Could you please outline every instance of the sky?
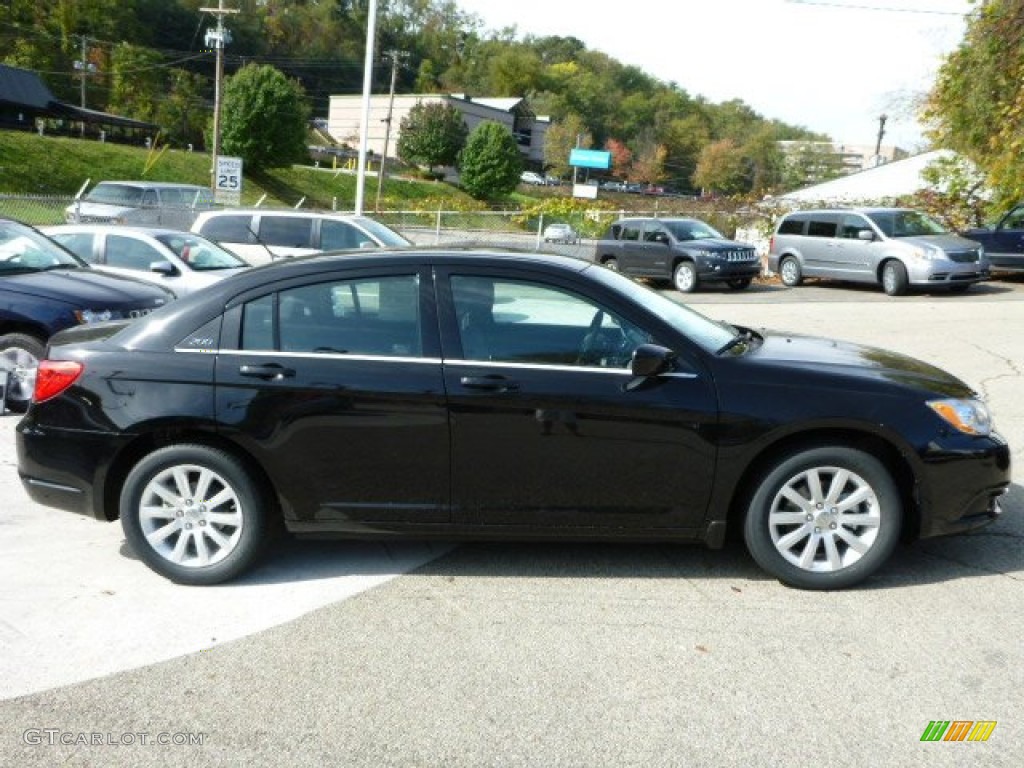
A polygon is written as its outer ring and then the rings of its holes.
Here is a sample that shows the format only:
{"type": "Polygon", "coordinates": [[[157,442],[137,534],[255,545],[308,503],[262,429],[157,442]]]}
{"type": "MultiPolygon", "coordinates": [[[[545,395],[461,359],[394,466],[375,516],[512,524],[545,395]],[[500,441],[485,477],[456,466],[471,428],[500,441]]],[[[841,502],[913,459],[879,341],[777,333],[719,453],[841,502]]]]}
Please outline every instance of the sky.
{"type": "Polygon", "coordinates": [[[517,37],[558,35],[577,37],[591,50],[599,50],[662,81],[674,83],[690,94],[716,103],[738,98],[762,115],[829,135],[840,144],[875,144],[881,115],[886,114],[884,145],[894,144],[910,151],[924,148],[925,141],[912,104],[930,89],[943,56],[956,49],[962,39],[970,0],[628,0],[456,0],[458,7],[481,18],[485,31],[516,27],[517,37]]]}

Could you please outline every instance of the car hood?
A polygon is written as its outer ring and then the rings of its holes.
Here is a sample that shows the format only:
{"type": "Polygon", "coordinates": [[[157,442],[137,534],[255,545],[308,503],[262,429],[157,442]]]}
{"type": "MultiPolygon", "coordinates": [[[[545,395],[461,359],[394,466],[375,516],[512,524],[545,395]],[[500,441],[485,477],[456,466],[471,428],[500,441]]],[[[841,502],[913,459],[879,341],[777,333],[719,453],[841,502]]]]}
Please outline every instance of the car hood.
{"type": "Polygon", "coordinates": [[[854,385],[877,381],[900,385],[910,389],[925,391],[946,397],[967,397],[975,394],[963,381],[936,366],[893,351],[837,340],[763,330],[763,343],[748,354],[749,359],[759,365],[799,368],[829,376],[846,378],[854,385]]]}
{"type": "Polygon", "coordinates": [[[913,245],[938,247],[945,251],[958,251],[975,249],[979,247],[979,243],[954,234],[944,234],[942,235],[933,235],[893,238],[897,242],[907,243],[913,245]]]}
{"type": "Polygon", "coordinates": [[[133,279],[102,273],[97,270],[81,268],[12,275],[3,278],[0,287],[2,291],[90,308],[131,308],[160,306],[170,301],[173,295],[163,288],[133,279]]]}
{"type": "Polygon", "coordinates": [[[84,200],[79,203],[73,204],[67,208],[68,212],[74,212],[84,216],[92,217],[115,218],[130,211],[137,210],[139,206],[128,206],[105,203],[93,202],[84,200]]]}
{"type": "Polygon", "coordinates": [[[713,251],[742,249],[747,250],[755,250],[751,244],[722,238],[704,238],[684,241],[679,241],[678,245],[689,248],[694,247],[713,251]]]}

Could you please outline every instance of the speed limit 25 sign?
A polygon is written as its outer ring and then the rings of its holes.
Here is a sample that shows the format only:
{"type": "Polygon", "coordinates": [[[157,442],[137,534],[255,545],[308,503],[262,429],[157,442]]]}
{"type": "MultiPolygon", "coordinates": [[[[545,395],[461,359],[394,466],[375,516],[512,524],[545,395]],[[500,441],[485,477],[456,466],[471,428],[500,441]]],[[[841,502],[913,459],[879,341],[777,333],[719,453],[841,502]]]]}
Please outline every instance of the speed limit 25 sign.
{"type": "Polygon", "coordinates": [[[217,202],[228,204],[239,204],[242,186],[243,176],[242,168],[243,164],[241,157],[232,157],[218,156],[216,160],[214,192],[217,202]]]}

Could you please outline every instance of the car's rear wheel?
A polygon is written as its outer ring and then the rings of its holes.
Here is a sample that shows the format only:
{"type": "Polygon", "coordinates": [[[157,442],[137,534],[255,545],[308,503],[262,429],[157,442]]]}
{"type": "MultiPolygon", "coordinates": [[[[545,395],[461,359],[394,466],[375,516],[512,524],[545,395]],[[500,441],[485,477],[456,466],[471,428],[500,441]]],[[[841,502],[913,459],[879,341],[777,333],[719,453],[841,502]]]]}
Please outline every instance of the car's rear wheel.
{"type": "Polygon", "coordinates": [[[750,553],[762,568],[786,584],[803,589],[822,590],[846,588],[873,574],[891,554],[898,540],[903,514],[901,499],[892,476],[878,459],[860,450],[834,445],[799,450],[784,456],[763,475],[748,507],[744,528],[745,539],[750,553]]]}
{"type": "Polygon", "coordinates": [[[734,290],[743,290],[750,286],[752,282],[752,278],[735,278],[725,281],[728,287],[734,290]]]}
{"type": "Polygon", "coordinates": [[[882,268],[882,286],[885,293],[891,296],[901,296],[907,293],[909,281],[906,269],[902,262],[894,259],[887,260],[882,268]]]}
{"type": "Polygon", "coordinates": [[[681,261],[676,266],[673,272],[673,283],[675,288],[682,293],[690,293],[696,290],[699,281],[696,267],[694,263],[690,261],[681,261]]]}
{"type": "Polygon", "coordinates": [[[782,259],[780,267],[780,277],[783,284],[788,287],[796,287],[800,285],[802,281],[802,271],[798,261],[795,257],[788,256],[782,259]]]}
{"type": "Polygon", "coordinates": [[[13,333],[0,336],[0,369],[9,371],[6,395],[6,405],[11,411],[24,412],[30,402],[34,392],[38,366],[45,354],[45,343],[36,337],[20,333],[13,333]]]}
{"type": "Polygon", "coordinates": [[[602,260],[602,265],[609,269],[613,271],[619,271],[619,265],[617,259],[609,257],[602,260]]]}
{"type": "Polygon", "coordinates": [[[224,451],[199,444],[184,444],[159,448],[140,460],[130,472],[123,487],[120,500],[120,516],[127,541],[138,556],[153,570],[178,583],[196,585],[214,584],[233,578],[249,568],[256,562],[269,536],[269,502],[240,461],[224,451]]]}

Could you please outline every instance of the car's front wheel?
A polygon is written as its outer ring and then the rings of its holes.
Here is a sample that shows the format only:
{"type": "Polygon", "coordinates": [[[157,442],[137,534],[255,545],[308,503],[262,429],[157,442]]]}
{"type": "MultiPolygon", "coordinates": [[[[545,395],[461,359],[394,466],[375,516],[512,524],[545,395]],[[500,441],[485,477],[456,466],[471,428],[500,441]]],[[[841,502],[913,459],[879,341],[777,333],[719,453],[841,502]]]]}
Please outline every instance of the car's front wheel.
{"type": "Polygon", "coordinates": [[[45,356],[45,343],[36,337],[20,333],[13,333],[0,336],[0,369],[7,370],[9,374],[6,395],[6,405],[11,411],[24,412],[29,404],[34,393],[37,369],[40,361],[45,356]]]}
{"type": "Polygon", "coordinates": [[[882,270],[882,286],[885,293],[891,296],[901,296],[907,293],[909,281],[906,268],[903,263],[895,259],[892,259],[884,263],[882,270]]]}
{"type": "Polygon", "coordinates": [[[690,293],[696,290],[698,283],[698,276],[696,267],[694,263],[690,261],[681,261],[676,266],[673,272],[673,283],[676,289],[683,293],[690,293]]]}
{"type": "Polygon", "coordinates": [[[782,457],[762,477],[748,506],[744,529],[746,544],[751,554],[761,567],[784,583],[799,588],[817,590],[840,589],[854,585],[874,573],[890,555],[897,544],[903,517],[902,502],[892,475],[878,459],[860,450],[837,445],[798,450],[782,457]]]}
{"type": "Polygon", "coordinates": [[[120,515],[126,539],[134,551],[150,568],[177,583],[196,585],[215,584],[236,577],[256,562],[268,538],[270,509],[266,494],[262,494],[250,474],[238,459],[219,449],[197,444],[182,444],[157,449],[140,460],[127,476],[120,498],[120,515]]]}
{"type": "Polygon", "coordinates": [[[612,257],[608,257],[601,261],[602,265],[609,269],[613,271],[619,271],[619,265],[617,259],[612,257]]]}

